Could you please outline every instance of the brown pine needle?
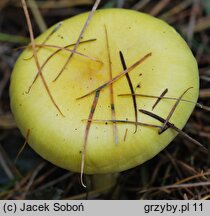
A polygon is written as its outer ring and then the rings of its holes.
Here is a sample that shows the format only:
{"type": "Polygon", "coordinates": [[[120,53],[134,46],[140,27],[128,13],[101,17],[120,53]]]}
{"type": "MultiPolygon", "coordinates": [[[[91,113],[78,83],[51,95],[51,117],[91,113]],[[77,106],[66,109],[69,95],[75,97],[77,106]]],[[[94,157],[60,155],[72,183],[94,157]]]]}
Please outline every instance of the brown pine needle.
{"type": "Polygon", "coordinates": [[[26,145],[28,142],[30,133],[30,129],[28,129],[27,132],[26,136],[25,141],[21,148],[18,152],[17,156],[16,156],[14,164],[15,163],[16,163],[20,155],[24,149],[26,145]]]}
{"type": "Polygon", "coordinates": [[[86,128],[85,131],[84,146],[83,144],[82,156],[81,169],[80,178],[82,186],[86,188],[86,184],[85,186],[83,179],[85,158],[87,143],[89,133],[91,125],[91,124],[94,114],[98,101],[100,95],[100,91],[96,91],[95,95],[91,108],[87,122],[86,128]]]}
{"type": "Polygon", "coordinates": [[[64,117],[64,116],[60,109],[56,103],[47,84],[45,79],[42,73],[40,65],[38,59],[36,49],[34,38],[33,30],[32,25],[31,23],[29,14],[25,0],[21,0],[21,1],[25,15],[27,23],[29,30],[30,37],[31,41],[32,48],[33,50],[33,54],[38,71],[44,86],[47,92],[47,93],[51,100],[53,104],[60,114],[64,117]]]}
{"type": "MultiPolygon", "coordinates": [[[[37,46],[35,47],[44,48],[42,47],[47,48],[55,48],[59,49],[55,51],[55,53],[52,53],[52,57],[53,56],[56,54],[57,54],[58,50],[60,53],[60,51],[64,51],[73,52],[73,50],[67,48],[76,44],[74,43],[75,44],[70,44],[63,47],[57,46],[58,45],[44,44],[45,45],[41,44],[34,44],[37,46]]],[[[82,56],[94,61],[99,63],[103,63],[102,61],[90,56],[89,56],[77,51],[75,51],[75,54],[82,56]]],[[[88,39],[90,40],[81,41],[80,44],[86,43],[89,42],[96,41],[96,39],[88,39]]],[[[18,48],[18,49],[22,48],[31,47],[31,45],[27,46],[23,46],[18,48]]],[[[23,60],[29,60],[27,59],[23,58],[25,59],[23,60]]]]}
{"type": "Polygon", "coordinates": [[[75,45],[72,52],[68,58],[66,62],[59,73],[54,80],[54,82],[57,80],[65,69],[68,64],[72,58],[74,54],[74,53],[78,47],[80,42],[87,27],[94,14],[94,13],[96,10],[101,0],[96,0],[91,11],[90,12],[86,21],[82,29],[75,45]]]}
{"type": "MultiPolygon", "coordinates": [[[[42,65],[41,67],[42,71],[43,69],[50,59],[61,51],[63,50],[72,52],[73,51],[67,48],[76,44],[74,43],[75,44],[71,44],[64,47],[61,47],[53,45],[37,45],[36,43],[36,46],[40,46],[49,47],[57,48],[59,49],[55,51],[49,56],[48,57],[42,65]]],[[[102,62],[101,61],[91,57],[85,55],[81,53],[76,51],[75,53],[82,56],[92,60],[98,62],[102,64],[102,62]]],[[[34,79],[32,83],[29,87],[27,93],[29,93],[32,87],[36,81],[39,75],[38,71],[37,74],[36,74],[34,79]]],[[[91,40],[82,41],[79,43],[83,43],[95,41],[97,39],[89,39],[91,40]]]]}
{"type": "MultiPolygon", "coordinates": [[[[138,120],[138,116],[137,105],[135,94],[132,82],[128,73],[125,74],[130,90],[130,91],[132,95],[133,105],[135,116],[136,125],[135,123],[135,129],[134,133],[136,133],[138,124],[137,125],[138,120]]],[[[124,57],[122,52],[121,51],[119,52],[121,63],[122,65],[124,70],[128,69],[127,68],[127,65],[126,65],[124,57]]]]}
{"type": "MultiPolygon", "coordinates": [[[[104,26],[105,30],[106,44],[108,56],[109,68],[109,79],[111,80],[113,78],[112,73],[112,65],[110,51],[108,35],[107,29],[105,24],[104,26]]],[[[116,120],[116,115],[115,110],[114,99],[113,86],[114,85],[110,84],[110,98],[111,112],[112,120],[116,120]]],[[[114,136],[115,144],[118,144],[118,139],[117,126],[114,122],[113,124],[113,132],[114,136]]]]}
{"type": "MultiPolygon", "coordinates": [[[[181,98],[180,102],[184,102],[191,103],[202,109],[206,111],[210,111],[210,107],[206,106],[196,102],[188,100],[182,99],[181,98]]],[[[153,98],[160,98],[160,96],[149,95],[145,94],[135,94],[136,97],[140,97],[153,98]]],[[[178,100],[178,98],[170,97],[163,97],[160,99],[169,100],[178,100]]],[[[117,96],[132,96],[132,94],[120,94],[117,96]]]]}
{"type": "Polygon", "coordinates": [[[125,75],[126,74],[135,68],[142,63],[153,54],[151,53],[149,53],[147,54],[139,60],[136,62],[131,66],[127,69],[123,71],[118,75],[116,76],[111,80],[110,80],[97,88],[82,96],[76,99],[81,99],[86,97],[92,94],[97,91],[101,90],[111,84],[115,82],[125,75]]]}
{"type": "MultiPolygon", "coordinates": [[[[61,22],[57,23],[57,25],[55,27],[45,39],[41,44],[41,45],[45,45],[46,43],[55,32],[61,27],[62,23],[63,22],[61,22]]],[[[33,56],[33,55],[27,58],[24,58],[24,60],[29,60],[34,57],[33,56]]],[[[41,47],[41,46],[37,48],[39,49],[36,49],[37,54],[38,53],[41,47]]]]}
{"type": "MultiPolygon", "coordinates": [[[[57,45],[44,44],[40,43],[42,44],[35,44],[36,46],[41,48],[42,47],[49,47],[47,46],[54,48],[65,48],[57,45]]],[[[33,46],[30,44],[28,45],[20,46],[16,48],[13,49],[14,51],[27,48],[31,48],[33,46]]],[[[80,44],[88,42],[96,41],[98,39],[87,39],[89,40],[80,41],[80,44]]],[[[72,43],[74,44],[66,45],[69,46],[73,46],[77,43],[72,43]]],[[[24,58],[24,60],[27,60],[27,58],[24,58]]],[[[80,52],[76,52],[74,53],[78,53],[80,52]]],[[[71,51],[72,53],[72,50],[71,51]]]]}
{"type": "Polygon", "coordinates": [[[124,143],[126,141],[128,130],[128,128],[126,128],[123,140],[124,140],[124,143]]]}
{"type": "Polygon", "coordinates": [[[199,199],[201,200],[209,200],[210,198],[210,194],[209,194],[205,196],[201,198],[199,199]]]}
{"type": "MultiPolygon", "coordinates": [[[[63,51],[61,50],[67,51],[72,53],[73,51],[74,50],[68,49],[68,47],[73,45],[75,44],[71,44],[64,47],[62,47],[54,45],[47,44],[47,45],[36,44],[37,47],[41,47],[52,48],[56,48],[60,50],[58,51],[63,51]]],[[[103,62],[95,58],[84,54],[80,52],[75,51],[74,53],[78,55],[82,56],[96,62],[101,63],[103,62]]],[[[89,40],[87,41],[80,42],[83,43],[92,41],[94,40],[89,40]]]]}
{"type": "Polygon", "coordinates": [[[167,128],[166,127],[168,121],[169,121],[173,114],[177,106],[179,105],[180,101],[185,94],[191,89],[194,87],[190,87],[184,91],[175,103],[168,115],[164,123],[163,124],[161,130],[160,128],[159,134],[163,133],[167,128]]]}
{"type": "Polygon", "coordinates": [[[210,171],[206,171],[208,172],[202,172],[192,176],[179,180],[173,184],[175,185],[185,183],[185,182],[190,181],[194,179],[200,178],[203,177],[201,178],[206,178],[206,180],[209,180],[205,177],[209,175],[210,175],[210,171]]]}
{"type": "Polygon", "coordinates": [[[153,106],[152,105],[152,110],[154,110],[154,109],[163,97],[168,91],[168,89],[166,88],[157,99],[153,106]]]}
{"type": "Polygon", "coordinates": [[[195,187],[209,186],[210,184],[210,182],[208,181],[206,182],[198,182],[194,183],[182,184],[177,185],[175,184],[164,186],[158,187],[154,187],[146,189],[139,191],[139,193],[143,193],[155,190],[163,190],[172,189],[176,189],[180,188],[180,189],[184,188],[183,189],[195,187]]]}
{"type": "MultiPolygon", "coordinates": [[[[93,119],[90,121],[97,123],[117,123],[121,124],[119,123],[126,124],[135,124],[135,121],[121,120],[103,120],[97,119],[93,119]]],[[[139,126],[143,126],[147,127],[158,128],[160,129],[162,127],[157,125],[145,123],[141,122],[137,122],[139,126]]],[[[82,121],[89,121],[91,120],[85,119],[82,121]]]]}
{"type": "MultiPolygon", "coordinates": [[[[166,126],[170,127],[171,128],[177,132],[181,135],[187,140],[202,148],[205,152],[206,153],[208,153],[208,151],[201,143],[194,139],[184,132],[177,127],[173,124],[168,121],[167,121],[166,126]]],[[[146,110],[140,109],[139,110],[140,112],[145,114],[161,122],[162,123],[166,122],[166,120],[163,118],[153,113],[146,110]]]]}

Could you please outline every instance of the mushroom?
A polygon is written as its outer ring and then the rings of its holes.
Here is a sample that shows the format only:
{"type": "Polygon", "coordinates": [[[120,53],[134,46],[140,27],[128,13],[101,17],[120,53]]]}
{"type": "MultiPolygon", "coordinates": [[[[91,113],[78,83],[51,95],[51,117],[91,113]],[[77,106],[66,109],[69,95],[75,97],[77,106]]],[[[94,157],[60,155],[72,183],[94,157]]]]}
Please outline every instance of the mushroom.
{"type": "Polygon", "coordinates": [[[181,37],[173,28],[163,21],[146,14],[126,9],[104,9],[96,11],[87,28],[73,57],[59,76],[58,75],[65,64],[73,47],[67,46],[76,42],[89,13],[81,14],[66,20],[59,24],[52,27],[36,39],[38,61],[42,67],[42,73],[58,107],[53,104],[51,99],[45,90],[37,69],[32,53],[31,47],[26,48],[17,61],[12,74],[10,90],[11,108],[20,131],[26,137],[29,129],[28,142],[33,149],[44,158],[58,166],[74,172],[83,172],[87,174],[103,174],[120,172],[134,167],[141,164],[155,156],[171,142],[177,136],[177,131],[170,127],[169,122],[181,130],[184,126],[194,108],[194,104],[182,101],[182,99],[197,102],[199,85],[197,63],[185,41],[181,37]],[[176,100],[167,100],[163,98],[154,106],[157,98],[137,97],[137,94],[159,96],[164,92],[168,97],[178,98],[176,100]],[[130,98],[119,96],[121,94],[131,94],[130,98]],[[167,121],[161,121],[153,116],[158,116],[167,121]],[[146,112],[154,115],[145,115],[146,112]]]}

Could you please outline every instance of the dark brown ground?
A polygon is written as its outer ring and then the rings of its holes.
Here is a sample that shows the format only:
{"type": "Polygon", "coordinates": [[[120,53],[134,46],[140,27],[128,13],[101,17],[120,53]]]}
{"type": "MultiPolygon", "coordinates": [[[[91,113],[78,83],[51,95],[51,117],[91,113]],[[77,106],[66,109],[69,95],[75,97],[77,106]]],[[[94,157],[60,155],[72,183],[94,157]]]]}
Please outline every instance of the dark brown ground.
{"type": "MultiPolygon", "coordinates": [[[[19,0],[1,0],[0,3],[0,199],[86,199],[86,190],[80,186],[80,174],[75,174],[59,168],[42,159],[27,145],[15,165],[14,161],[16,156],[24,142],[24,138],[22,137],[13,120],[10,109],[9,92],[9,85],[10,75],[15,62],[21,52],[13,49],[29,43],[29,36],[25,18],[19,0]]],[[[198,147],[186,140],[179,135],[165,150],[151,160],[142,165],[130,170],[121,173],[114,189],[105,194],[89,189],[89,199],[210,199],[210,183],[209,179],[210,171],[209,167],[210,163],[209,156],[198,147]]],[[[163,0],[159,1],[151,0],[111,0],[109,1],[102,1],[99,8],[116,7],[120,7],[143,11],[163,19],[176,28],[188,43],[197,59],[200,71],[200,95],[199,102],[210,107],[210,0],[163,0]]],[[[48,27],[61,20],[91,9],[93,1],[89,0],[80,0],[76,1],[70,0],[52,0],[40,1],[36,0],[36,4],[40,8],[41,16],[48,27]]],[[[184,129],[184,131],[208,148],[210,143],[210,112],[196,108],[184,129]]],[[[35,35],[38,36],[45,27],[37,18],[39,14],[35,17],[30,13],[35,35]]]]}

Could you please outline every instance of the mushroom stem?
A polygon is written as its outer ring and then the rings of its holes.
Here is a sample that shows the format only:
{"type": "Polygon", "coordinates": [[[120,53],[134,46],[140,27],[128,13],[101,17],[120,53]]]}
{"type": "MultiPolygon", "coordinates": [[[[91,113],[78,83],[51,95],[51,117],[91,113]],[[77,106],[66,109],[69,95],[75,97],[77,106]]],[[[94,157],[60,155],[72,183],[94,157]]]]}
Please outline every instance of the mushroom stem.
{"type": "Polygon", "coordinates": [[[94,190],[102,189],[103,188],[107,190],[104,190],[105,192],[106,193],[116,185],[117,179],[119,173],[109,173],[107,174],[95,174],[91,176],[90,175],[91,183],[91,188],[94,190]]]}

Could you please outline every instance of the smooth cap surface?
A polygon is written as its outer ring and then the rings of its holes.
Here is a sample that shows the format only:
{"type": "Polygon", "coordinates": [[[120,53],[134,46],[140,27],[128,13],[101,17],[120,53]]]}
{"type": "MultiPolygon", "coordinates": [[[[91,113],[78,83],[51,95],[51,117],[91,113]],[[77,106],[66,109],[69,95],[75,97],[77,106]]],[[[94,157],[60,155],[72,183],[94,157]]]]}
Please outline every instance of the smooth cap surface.
{"type": "MultiPolygon", "coordinates": [[[[152,56],[147,59],[141,64],[129,73],[135,93],[158,96],[167,88],[168,92],[165,96],[178,98],[187,88],[194,87],[185,94],[184,99],[197,101],[199,84],[197,64],[190,50],[185,42],[175,30],[163,21],[142,13],[121,9],[108,9],[97,11],[86,30],[82,41],[90,39],[97,39],[91,42],[80,44],[77,51],[102,61],[103,64],[76,54],[56,82],[52,82],[65,63],[70,53],[66,51],[62,51],[52,57],[42,71],[55,100],[65,117],[62,117],[51,101],[39,76],[29,93],[26,92],[36,76],[37,70],[34,58],[25,60],[33,54],[30,48],[26,49],[19,58],[12,74],[10,91],[11,101],[11,107],[18,126],[25,137],[30,128],[29,145],[44,158],[61,167],[76,172],[80,172],[81,160],[81,153],[83,149],[86,125],[95,94],[91,95],[80,100],[75,99],[102,85],[110,79],[108,58],[105,33],[105,25],[107,30],[110,50],[112,73],[113,78],[123,71],[119,55],[120,50],[123,54],[128,68],[145,55],[151,52],[152,56]]],[[[112,123],[98,122],[92,122],[87,142],[87,148],[85,158],[85,173],[105,173],[122,171],[136,166],[155,156],[173,140],[177,133],[170,128],[159,136],[157,128],[139,126],[135,134],[135,125],[123,123],[117,124],[117,132],[119,143],[115,144],[112,123]],[[127,134],[125,139],[126,130],[127,134]]],[[[62,24],[60,28],[50,37],[46,44],[50,45],[64,46],[75,43],[89,13],[85,13],[66,20],[62,24]]],[[[135,117],[132,97],[122,97],[118,94],[131,93],[126,76],[113,83],[114,103],[117,120],[124,120],[135,121],[135,117]]],[[[104,120],[111,120],[110,87],[108,86],[101,90],[98,102],[93,119],[104,120]]],[[[170,120],[174,124],[181,129],[185,125],[194,107],[192,103],[180,102],[170,120]]],[[[161,100],[153,112],[165,119],[176,101],[170,100],[161,100]]],[[[153,98],[136,97],[138,109],[152,110],[153,105],[157,99],[153,98]]],[[[40,66],[54,52],[56,48],[43,47],[38,52],[40,66]]],[[[161,125],[161,123],[151,117],[138,113],[138,121],[151,124],[161,125]]],[[[54,28],[54,26],[36,39],[36,44],[41,44],[54,28]]]]}

